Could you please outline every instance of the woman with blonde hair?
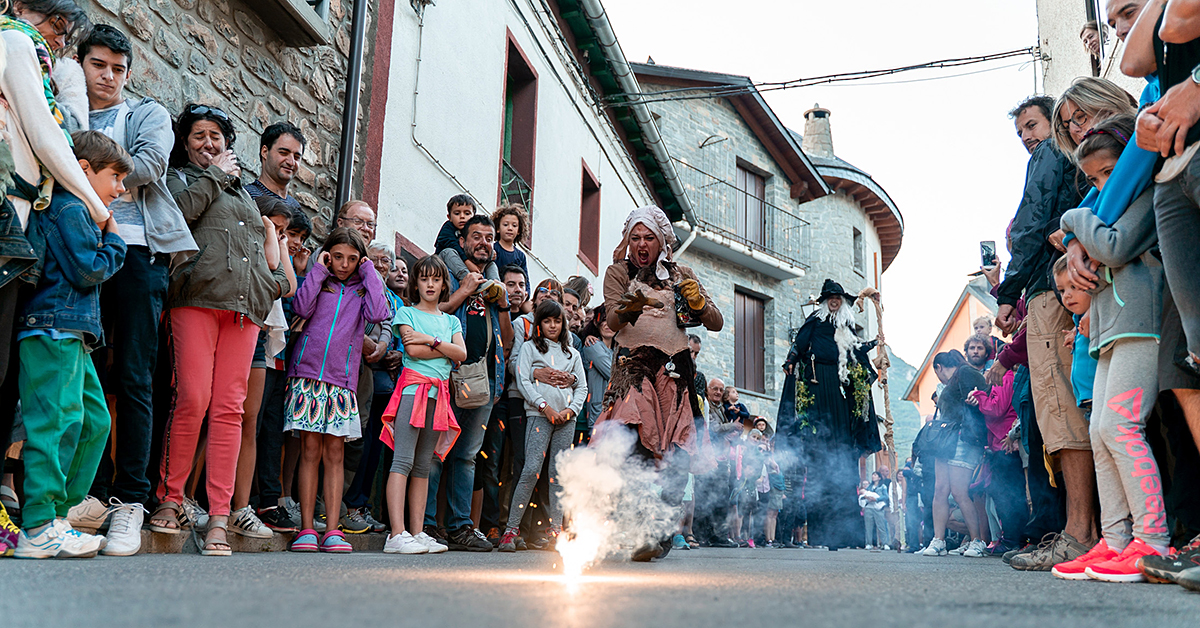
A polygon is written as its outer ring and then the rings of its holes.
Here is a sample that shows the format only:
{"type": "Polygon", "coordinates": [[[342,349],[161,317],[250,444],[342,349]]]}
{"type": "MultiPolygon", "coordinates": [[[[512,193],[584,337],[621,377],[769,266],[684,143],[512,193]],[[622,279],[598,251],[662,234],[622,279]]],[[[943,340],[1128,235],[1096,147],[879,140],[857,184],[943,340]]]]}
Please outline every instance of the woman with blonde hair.
{"type": "Polygon", "coordinates": [[[1118,85],[1106,79],[1091,77],[1079,77],[1060,95],[1055,104],[1052,115],[1054,138],[1059,149],[1066,155],[1072,155],[1084,136],[1097,122],[1113,115],[1137,113],[1137,100],[1118,85]]]}

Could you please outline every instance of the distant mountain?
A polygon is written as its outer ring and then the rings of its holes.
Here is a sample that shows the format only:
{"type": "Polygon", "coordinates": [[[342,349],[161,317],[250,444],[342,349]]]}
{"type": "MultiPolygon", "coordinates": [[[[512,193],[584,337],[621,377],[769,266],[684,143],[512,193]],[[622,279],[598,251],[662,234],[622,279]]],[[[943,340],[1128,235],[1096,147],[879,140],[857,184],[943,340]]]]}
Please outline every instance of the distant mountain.
{"type": "MultiPolygon", "coordinates": [[[[893,431],[897,454],[898,464],[903,464],[904,459],[910,455],[912,444],[921,426],[921,417],[915,404],[902,398],[917,373],[915,368],[891,351],[890,345],[888,353],[891,366],[888,372],[888,386],[891,410],[894,423],[893,431]]],[[[878,412],[882,413],[883,408],[877,408],[878,412]]]]}

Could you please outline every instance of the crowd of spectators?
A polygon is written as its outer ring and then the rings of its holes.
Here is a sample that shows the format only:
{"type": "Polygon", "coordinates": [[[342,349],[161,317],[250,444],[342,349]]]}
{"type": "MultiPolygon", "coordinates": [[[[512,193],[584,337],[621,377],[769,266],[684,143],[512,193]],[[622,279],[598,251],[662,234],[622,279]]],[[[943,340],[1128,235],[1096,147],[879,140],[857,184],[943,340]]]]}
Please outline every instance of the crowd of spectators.
{"type": "MultiPolygon", "coordinates": [[[[1200,230],[1200,196],[1195,177],[1200,121],[1200,1],[1144,2],[1108,2],[1107,24],[1124,44],[1119,70],[1147,82],[1138,98],[1105,78],[1080,77],[1058,96],[1032,95],[1010,112],[1020,139],[1030,154],[1023,197],[1006,235],[1011,261],[1002,275],[998,259],[983,270],[1000,305],[995,325],[1010,341],[1001,347],[987,324],[958,351],[941,352],[933,361],[940,381],[936,414],[919,435],[907,469],[908,547],[927,556],[1000,554],[1013,569],[1050,572],[1061,579],[1118,582],[1173,582],[1200,589],[1200,516],[1185,498],[1200,483],[1200,273],[1193,245],[1200,230]],[[948,497],[942,475],[950,473],[948,497]],[[935,490],[926,501],[932,474],[935,490]],[[953,525],[960,513],[965,529],[953,525]]],[[[1103,27],[1092,21],[1079,34],[1087,50],[1100,57],[1103,27]]]]}

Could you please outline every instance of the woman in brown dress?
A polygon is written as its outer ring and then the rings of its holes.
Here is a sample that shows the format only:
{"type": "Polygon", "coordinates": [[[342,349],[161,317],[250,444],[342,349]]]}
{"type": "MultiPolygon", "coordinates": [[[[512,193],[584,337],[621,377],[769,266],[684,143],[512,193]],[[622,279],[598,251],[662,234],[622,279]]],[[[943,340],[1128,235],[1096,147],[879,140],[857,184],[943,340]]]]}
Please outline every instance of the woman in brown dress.
{"type": "MultiPolygon", "coordinates": [[[[672,505],[681,504],[693,454],[697,454],[697,438],[693,418],[701,415],[694,383],[695,366],[688,348],[687,327],[702,325],[713,332],[723,327],[723,317],[690,268],[672,262],[672,244],[676,241],[669,219],[660,208],[649,206],[635,209],[626,220],[621,243],[614,252],[614,263],[607,268],[603,288],[608,325],[616,332],[617,357],[612,366],[610,384],[604,395],[602,414],[596,420],[594,440],[603,438],[604,431],[620,424],[638,433],[634,454],[653,462],[658,471],[663,500],[672,505]]],[[[649,546],[634,553],[634,560],[647,560],[665,554],[670,542],[665,542],[660,555],[659,547],[649,546]]]]}

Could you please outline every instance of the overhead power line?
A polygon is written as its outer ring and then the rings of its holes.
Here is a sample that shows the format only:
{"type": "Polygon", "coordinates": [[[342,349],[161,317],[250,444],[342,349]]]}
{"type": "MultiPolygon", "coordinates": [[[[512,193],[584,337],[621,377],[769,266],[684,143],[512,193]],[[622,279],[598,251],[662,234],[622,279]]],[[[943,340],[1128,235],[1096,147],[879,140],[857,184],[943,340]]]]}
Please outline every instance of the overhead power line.
{"type": "Polygon", "coordinates": [[[776,82],[766,82],[746,84],[728,84],[708,86],[678,88],[638,94],[615,94],[605,98],[606,107],[619,107],[637,104],[727,97],[826,84],[875,78],[919,70],[958,67],[1024,56],[1036,59],[1039,53],[1036,46],[985,55],[937,60],[924,63],[884,69],[859,71],[824,75],[776,82]]]}

